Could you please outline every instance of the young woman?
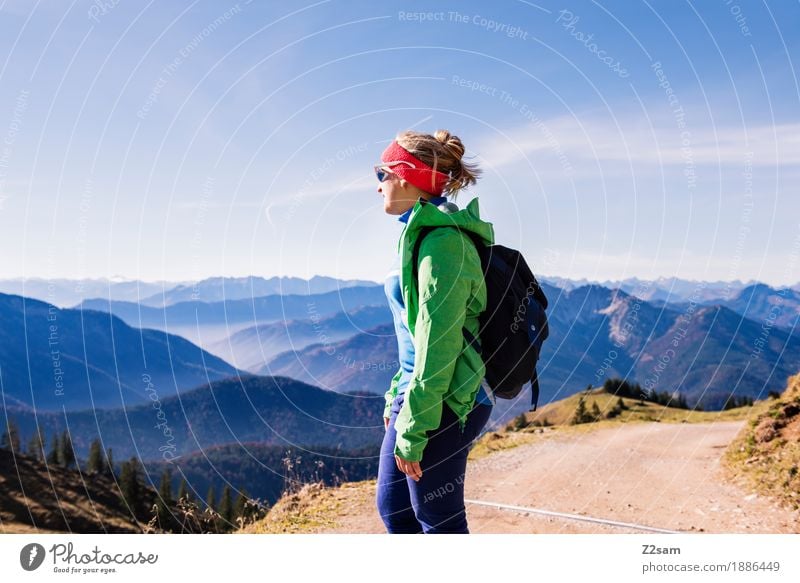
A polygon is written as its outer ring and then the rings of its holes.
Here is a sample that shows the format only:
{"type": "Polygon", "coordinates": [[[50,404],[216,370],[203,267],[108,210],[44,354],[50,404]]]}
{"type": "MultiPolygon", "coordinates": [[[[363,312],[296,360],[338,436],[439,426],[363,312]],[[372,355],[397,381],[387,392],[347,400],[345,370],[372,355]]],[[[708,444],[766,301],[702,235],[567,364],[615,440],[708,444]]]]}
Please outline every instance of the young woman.
{"type": "Polygon", "coordinates": [[[486,369],[476,349],[465,340],[464,328],[478,337],[478,317],[486,305],[486,289],[476,247],[464,230],[477,234],[487,244],[494,244],[493,224],[480,220],[477,197],[462,210],[451,200],[460,189],[476,182],[480,170],[462,160],[465,150],[459,138],[442,129],[431,135],[406,130],[388,145],[375,169],[386,212],[404,223],[395,264],[385,280],[385,289],[394,318],[401,365],[387,390],[384,417],[386,431],[381,449],[376,498],[377,507],[389,533],[468,533],[464,499],[464,482],[468,451],[488,420],[493,402],[481,383],[486,369]],[[451,227],[433,229],[423,238],[419,249],[417,278],[413,278],[412,252],[422,226],[451,227]]]}

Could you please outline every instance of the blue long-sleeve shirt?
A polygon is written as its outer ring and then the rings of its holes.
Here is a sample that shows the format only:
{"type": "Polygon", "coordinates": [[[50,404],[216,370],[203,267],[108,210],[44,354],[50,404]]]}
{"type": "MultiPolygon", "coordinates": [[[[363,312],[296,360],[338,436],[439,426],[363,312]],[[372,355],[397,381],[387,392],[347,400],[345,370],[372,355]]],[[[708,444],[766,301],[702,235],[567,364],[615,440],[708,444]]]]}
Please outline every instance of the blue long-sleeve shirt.
{"type": "MultiPolygon", "coordinates": [[[[385,280],[384,287],[388,302],[393,315],[394,325],[398,343],[399,362],[403,372],[398,382],[397,394],[403,394],[410,380],[413,373],[415,355],[413,340],[406,323],[406,313],[400,283],[400,254],[397,254],[385,280]]],[[[492,401],[486,392],[484,381],[476,397],[476,403],[492,405],[492,401]]],[[[445,196],[432,197],[429,202],[438,206],[448,200],[445,196]]],[[[399,222],[407,223],[413,208],[412,207],[398,217],[399,222]]]]}

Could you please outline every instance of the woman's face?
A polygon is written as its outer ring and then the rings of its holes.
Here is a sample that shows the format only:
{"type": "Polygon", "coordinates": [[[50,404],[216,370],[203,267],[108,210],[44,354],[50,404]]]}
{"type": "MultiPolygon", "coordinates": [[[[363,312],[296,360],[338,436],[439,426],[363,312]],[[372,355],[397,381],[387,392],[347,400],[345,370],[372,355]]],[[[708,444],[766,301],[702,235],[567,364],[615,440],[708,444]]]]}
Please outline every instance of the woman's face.
{"type": "Polygon", "coordinates": [[[400,215],[413,206],[420,196],[425,196],[425,193],[393,173],[389,173],[383,182],[379,182],[377,190],[384,196],[384,209],[387,214],[394,215],[400,215]]]}

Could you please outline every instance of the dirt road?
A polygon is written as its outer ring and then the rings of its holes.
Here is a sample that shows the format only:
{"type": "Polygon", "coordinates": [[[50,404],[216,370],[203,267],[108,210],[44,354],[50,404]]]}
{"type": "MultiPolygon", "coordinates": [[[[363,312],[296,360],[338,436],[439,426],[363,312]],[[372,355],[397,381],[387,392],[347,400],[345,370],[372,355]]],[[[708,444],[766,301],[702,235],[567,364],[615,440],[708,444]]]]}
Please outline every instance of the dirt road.
{"type": "MultiPolygon", "coordinates": [[[[469,463],[466,480],[466,498],[582,515],[678,531],[722,533],[800,533],[800,513],[780,508],[770,500],[747,492],[725,479],[720,464],[722,453],[744,424],[740,421],[697,424],[672,424],[664,423],[626,424],[582,433],[556,432],[534,443],[495,453],[469,463]]],[[[631,529],[467,504],[469,525],[471,533],[612,533],[641,532],[631,529]]],[[[347,515],[341,517],[337,526],[324,532],[379,533],[386,532],[374,508],[373,488],[345,504],[347,515]]]]}

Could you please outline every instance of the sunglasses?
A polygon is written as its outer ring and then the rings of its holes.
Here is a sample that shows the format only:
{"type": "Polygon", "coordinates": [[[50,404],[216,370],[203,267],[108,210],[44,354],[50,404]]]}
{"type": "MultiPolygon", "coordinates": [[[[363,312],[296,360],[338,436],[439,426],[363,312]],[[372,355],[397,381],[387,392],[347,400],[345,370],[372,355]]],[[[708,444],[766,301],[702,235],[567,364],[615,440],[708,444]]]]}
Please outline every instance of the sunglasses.
{"type": "Polygon", "coordinates": [[[403,160],[400,161],[393,161],[387,162],[374,166],[374,170],[377,178],[379,182],[384,182],[389,176],[395,174],[387,168],[398,164],[406,164],[412,168],[417,168],[413,163],[403,160]]]}

